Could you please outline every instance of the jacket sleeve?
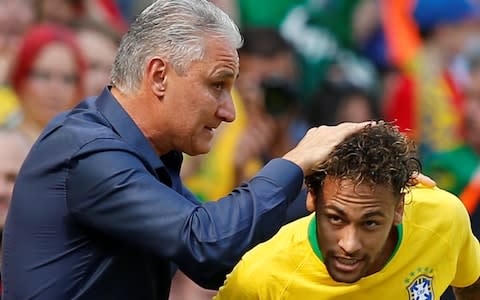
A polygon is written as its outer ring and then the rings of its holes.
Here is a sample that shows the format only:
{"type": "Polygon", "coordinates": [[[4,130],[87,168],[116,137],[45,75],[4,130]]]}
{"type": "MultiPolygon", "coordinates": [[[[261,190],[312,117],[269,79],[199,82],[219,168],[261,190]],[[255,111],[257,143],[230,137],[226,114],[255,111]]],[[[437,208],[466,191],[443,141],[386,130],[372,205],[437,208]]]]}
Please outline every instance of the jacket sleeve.
{"type": "Polygon", "coordinates": [[[199,284],[207,288],[216,288],[221,285],[226,275],[240,259],[247,250],[275,234],[285,220],[287,204],[295,198],[299,192],[303,181],[303,174],[300,168],[291,162],[280,159],[273,160],[246,184],[236,189],[219,201],[202,204],[187,198],[190,193],[180,193],[158,180],[146,167],[140,158],[117,142],[119,147],[110,146],[101,152],[95,142],[86,145],[70,160],[67,181],[67,207],[78,222],[162,258],[171,260],[190,277],[199,284]]]}

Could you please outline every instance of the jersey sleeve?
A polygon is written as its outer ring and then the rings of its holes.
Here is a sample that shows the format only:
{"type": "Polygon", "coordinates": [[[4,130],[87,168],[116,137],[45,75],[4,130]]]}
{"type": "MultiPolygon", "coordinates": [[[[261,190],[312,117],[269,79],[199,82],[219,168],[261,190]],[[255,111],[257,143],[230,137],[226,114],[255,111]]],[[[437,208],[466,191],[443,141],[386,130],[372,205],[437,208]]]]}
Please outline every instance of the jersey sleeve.
{"type": "Polygon", "coordinates": [[[453,211],[452,209],[453,216],[455,219],[452,225],[454,226],[452,233],[459,238],[457,241],[453,240],[453,243],[458,245],[458,258],[456,266],[456,273],[451,285],[457,287],[466,287],[476,282],[480,275],[480,246],[479,242],[472,232],[469,216],[463,204],[458,200],[453,211]]]}
{"type": "Polygon", "coordinates": [[[218,294],[212,299],[217,300],[240,300],[261,299],[261,290],[260,285],[262,281],[260,280],[256,280],[254,274],[249,274],[253,272],[248,270],[248,264],[246,264],[244,260],[241,260],[234,269],[227,277],[223,286],[219,290],[218,294]]]}

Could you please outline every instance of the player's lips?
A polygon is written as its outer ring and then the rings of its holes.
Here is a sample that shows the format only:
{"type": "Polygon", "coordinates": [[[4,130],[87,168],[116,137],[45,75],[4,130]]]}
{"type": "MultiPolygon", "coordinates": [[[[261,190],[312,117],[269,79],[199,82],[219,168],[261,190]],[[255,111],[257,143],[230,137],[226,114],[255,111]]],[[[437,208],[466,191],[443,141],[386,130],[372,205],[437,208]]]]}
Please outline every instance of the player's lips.
{"type": "Polygon", "coordinates": [[[343,272],[352,272],[356,270],[360,265],[361,261],[363,260],[355,258],[339,257],[334,257],[334,267],[343,272]]]}

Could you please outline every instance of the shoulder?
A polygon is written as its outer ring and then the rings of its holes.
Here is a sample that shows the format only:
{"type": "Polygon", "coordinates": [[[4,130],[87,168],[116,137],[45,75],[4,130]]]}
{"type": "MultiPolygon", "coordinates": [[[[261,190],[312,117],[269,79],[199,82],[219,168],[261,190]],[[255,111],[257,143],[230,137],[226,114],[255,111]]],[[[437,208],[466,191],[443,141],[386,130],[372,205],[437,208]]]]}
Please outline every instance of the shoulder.
{"type": "Polygon", "coordinates": [[[68,112],[63,113],[50,122],[34,146],[34,151],[42,153],[53,151],[59,147],[62,151],[62,155],[66,160],[77,155],[82,155],[84,151],[94,148],[102,149],[115,147],[128,148],[128,144],[122,141],[122,139],[115,131],[106,118],[87,101],[83,101],[79,106],[68,112]]]}
{"type": "Polygon", "coordinates": [[[278,233],[269,240],[259,245],[248,252],[243,258],[248,259],[250,256],[255,257],[269,253],[268,257],[275,259],[279,259],[277,257],[289,252],[294,248],[305,245],[304,243],[308,244],[308,226],[314,214],[312,214],[294,221],[283,226],[278,232],[278,233]]]}
{"type": "Polygon", "coordinates": [[[412,188],[405,196],[405,205],[407,209],[411,205],[416,213],[427,214],[438,217],[438,212],[444,212],[450,215],[454,213],[456,217],[462,217],[464,216],[469,217],[463,204],[459,198],[453,194],[437,187],[431,188],[419,185],[412,188]]]}
{"type": "Polygon", "coordinates": [[[119,138],[109,123],[109,122],[99,111],[85,107],[78,107],[73,110],[65,114],[60,116],[54,122],[53,121],[41,137],[45,139],[48,138],[69,139],[73,141],[76,141],[78,146],[81,146],[99,138],[119,138]]]}
{"type": "Polygon", "coordinates": [[[284,226],[273,238],[257,246],[245,254],[229,276],[228,275],[224,285],[220,290],[219,299],[254,299],[258,299],[258,295],[279,295],[286,285],[290,276],[294,273],[296,268],[308,253],[308,241],[307,234],[308,226],[311,216],[307,216],[284,226]],[[240,293],[243,293],[240,298],[240,293]]]}
{"type": "MultiPolygon", "coordinates": [[[[77,162],[82,160],[84,165],[93,166],[98,171],[97,166],[92,165],[85,160],[88,156],[114,151],[124,156],[137,157],[135,150],[120,136],[118,135],[105,117],[98,111],[82,103],[74,109],[68,112],[61,114],[51,121],[32,147],[30,152],[24,163],[24,167],[21,173],[25,175],[29,174],[38,178],[43,176],[61,173],[66,175],[72,168],[78,165],[77,162]]],[[[98,166],[103,168],[105,164],[98,166]]]]}
{"type": "Polygon", "coordinates": [[[439,188],[429,188],[421,186],[416,186],[411,189],[409,193],[405,196],[405,209],[404,218],[412,225],[448,238],[455,237],[455,240],[462,239],[464,235],[471,231],[468,212],[460,199],[456,196],[446,191],[439,188]]]}

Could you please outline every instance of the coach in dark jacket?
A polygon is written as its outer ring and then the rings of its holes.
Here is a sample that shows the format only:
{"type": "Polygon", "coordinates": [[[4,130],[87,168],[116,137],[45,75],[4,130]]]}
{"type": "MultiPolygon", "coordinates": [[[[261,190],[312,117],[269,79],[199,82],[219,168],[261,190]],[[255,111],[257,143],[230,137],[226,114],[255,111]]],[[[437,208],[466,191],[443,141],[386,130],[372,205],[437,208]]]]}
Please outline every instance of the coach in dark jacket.
{"type": "Polygon", "coordinates": [[[71,111],[57,117],[48,126],[33,147],[18,176],[5,230],[3,259],[4,299],[144,299],[167,299],[170,284],[171,262],[175,263],[190,277],[204,287],[215,288],[221,284],[226,274],[248,249],[272,236],[284,221],[288,204],[300,191],[304,175],[308,174],[312,166],[322,160],[335,144],[363,124],[351,124],[311,129],[297,147],[280,159],[273,160],[252,179],[218,202],[200,204],[182,184],[179,175],[183,153],[194,155],[208,152],[216,128],[223,122],[233,122],[235,114],[230,92],[238,73],[239,63],[236,49],[242,44],[237,28],[227,15],[206,0],[159,0],[146,9],[133,24],[121,44],[112,73],[112,86],[106,88],[100,96],[86,100],[71,111]]]}

